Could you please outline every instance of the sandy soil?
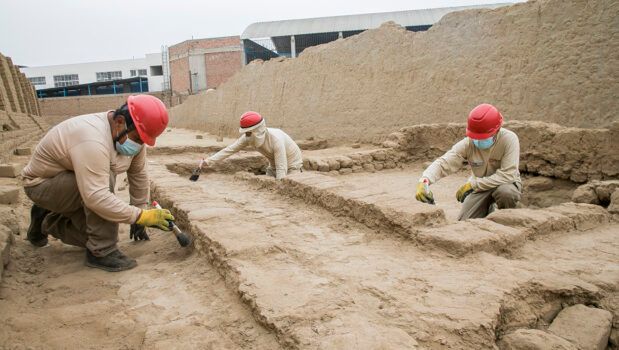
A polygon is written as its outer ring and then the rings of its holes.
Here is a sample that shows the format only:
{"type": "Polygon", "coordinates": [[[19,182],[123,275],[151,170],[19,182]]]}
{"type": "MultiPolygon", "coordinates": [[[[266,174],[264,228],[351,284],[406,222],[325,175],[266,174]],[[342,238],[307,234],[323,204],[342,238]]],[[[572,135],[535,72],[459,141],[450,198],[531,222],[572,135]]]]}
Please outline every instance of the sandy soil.
{"type": "MultiPolygon", "coordinates": [[[[327,210],[255,188],[228,175],[212,174],[195,184],[179,178],[162,165],[154,165],[159,198],[174,203],[180,215],[191,220],[192,230],[198,239],[200,246],[219,267],[221,272],[241,294],[261,322],[275,331],[281,343],[296,348],[491,348],[501,329],[513,329],[514,325],[535,327],[535,321],[545,304],[554,305],[563,298],[601,305],[615,312],[612,302],[617,295],[614,259],[619,255],[617,242],[613,237],[617,224],[591,229],[582,234],[564,232],[529,242],[509,257],[481,253],[454,260],[440,252],[424,249],[387,231],[374,231],[348,218],[334,215],[327,210]],[[527,308],[528,302],[544,298],[540,307],[527,308]],[[520,313],[503,313],[513,305],[520,313]],[[243,216],[242,224],[234,219],[243,216]]],[[[370,187],[376,185],[376,179],[357,180],[370,187]]],[[[445,191],[439,198],[454,195],[445,191]]],[[[388,179],[383,186],[391,186],[388,179]]],[[[392,174],[396,180],[401,174],[392,174]]]]}
{"type": "MultiPolygon", "coordinates": [[[[132,270],[118,273],[110,273],[84,266],[84,249],[64,245],[55,239],[45,248],[35,248],[18,236],[12,251],[12,259],[0,288],[0,349],[48,349],[52,348],[109,349],[222,349],[279,348],[274,336],[256,323],[247,307],[240,303],[234,292],[229,289],[215,269],[191,249],[181,249],[172,234],[152,229],[149,242],[134,242],[128,239],[128,225],[121,225],[119,249],[138,260],[138,267],[132,270]]],[[[120,194],[127,196],[127,189],[120,194]]]]}
{"type": "Polygon", "coordinates": [[[164,132],[161,136],[157,138],[156,147],[174,147],[185,146],[200,147],[225,146],[232,143],[237,139],[225,137],[222,141],[216,141],[216,135],[212,135],[207,132],[178,128],[167,128],[171,131],[164,132]],[[196,136],[202,136],[202,139],[197,139],[196,136]]]}
{"type": "MultiPolygon", "coordinates": [[[[0,290],[0,342],[5,348],[216,349],[414,349],[492,349],[504,333],[519,328],[545,329],[549,323],[544,316],[574,302],[605,308],[617,316],[619,243],[616,239],[617,222],[594,224],[570,232],[558,230],[497,253],[472,251],[459,258],[400,234],[388,224],[415,214],[414,186],[423,168],[420,164],[380,172],[329,175],[306,172],[320,180],[312,185],[326,195],[332,191],[371,203],[347,217],[312,200],[258,188],[248,173],[244,176],[216,172],[204,173],[196,183],[188,181],[186,169],[177,164],[191,164],[199,153],[150,156],[149,163],[155,198],[174,210],[180,225],[196,239],[193,249],[181,249],[171,234],[151,229],[151,242],[129,242],[127,225],[121,225],[120,248],[139,262],[137,269],[120,273],[111,273],[84,267],[84,251],[53,240],[48,247],[36,249],[18,236],[0,290]],[[392,212],[383,208],[401,208],[392,212]]],[[[438,205],[446,214],[448,223],[432,221],[432,225],[450,225],[460,208],[453,195],[469,174],[464,170],[432,186],[438,205]]],[[[171,133],[163,144],[194,145],[187,132],[171,133]]],[[[314,151],[316,156],[337,154],[343,149],[314,151]]],[[[411,232],[424,227],[423,221],[413,221],[411,232]]],[[[463,242],[476,231],[462,232],[463,242]]],[[[126,200],[128,195],[126,187],[118,192],[126,200]]],[[[28,218],[22,218],[22,233],[28,218]]],[[[21,211],[26,215],[27,201],[21,211]]],[[[120,177],[117,186],[124,187],[120,177]]]]}

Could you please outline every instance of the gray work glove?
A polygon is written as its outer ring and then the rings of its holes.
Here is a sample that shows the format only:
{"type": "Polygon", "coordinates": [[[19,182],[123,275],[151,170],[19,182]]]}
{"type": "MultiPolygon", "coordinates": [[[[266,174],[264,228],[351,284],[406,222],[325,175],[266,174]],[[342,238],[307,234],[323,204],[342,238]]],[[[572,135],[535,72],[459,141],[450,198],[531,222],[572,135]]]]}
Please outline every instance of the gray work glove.
{"type": "Polygon", "coordinates": [[[130,239],[133,239],[134,241],[143,240],[150,240],[145,228],[145,226],[137,224],[131,224],[130,227],[130,239]]]}

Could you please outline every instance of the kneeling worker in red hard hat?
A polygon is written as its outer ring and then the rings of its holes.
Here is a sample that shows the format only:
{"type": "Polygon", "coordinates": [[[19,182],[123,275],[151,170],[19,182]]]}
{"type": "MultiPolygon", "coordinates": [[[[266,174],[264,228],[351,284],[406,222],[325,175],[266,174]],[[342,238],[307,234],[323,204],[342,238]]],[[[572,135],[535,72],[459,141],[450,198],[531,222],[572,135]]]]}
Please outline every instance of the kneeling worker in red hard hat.
{"type": "Polygon", "coordinates": [[[281,130],[276,128],[267,128],[263,117],[258,112],[248,111],[243,114],[240,119],[240,127],[239,131],[241,135],[239,139],[231,145],[223,149],[205,160],[206,165],[209,166],[228,157],[237,152],[247,147],[252,147],[268,159],[269,163],[267,170],[267,175],[273,176],[277,179],[283,178],[287,175],[301,170],[303,164],[301,150],[291,137],[281,130]]]}
{"type": "Polygon", "coordinates": [[[519,140],[516,134],[509,130],[502,128],[503,118],[498,109],[489,104],[481,104],[471,111],[468,118],[466,133],[467,137],[455,144],[452,149],[436,160],[424,171],[417,187],[416,199],[422,202],[433,203],[433,194],[427,187],[440,179],[460,169],[464,161],[468,161],[472,170],[472,175],[469,179],[456,193],[456,197],[459,202],[463,203],[458,220],[486,217],[494,208],[495,204],[499,209],[514,208],[520,199],[522,186],[519,170],[519,159],[520,151],[519,140]]]}
{"type": "Polygon", "coordinates": [[[30,161],[23,171],[25,193],[34,203],[31,210],[31,222],[26,236],[33,245],[41,247],[47,244],[48,233],[67,244],[86,248],[86,265],[109,271],[120,271],[133,268],[138,264],[117,249],[119,223],[131,224],[130,238],[138,240],[149,239],[144,226],[169,230],[168,221],[175,220],[168,210],[145,209],[149,200],[149,182],[146,167],[146,148],[143,144],[154,146],[156,138],[164,131],[168,123],[168,113],[164,104],[158,98],[148,95],[129,96],[126,104],[114,111],[78,116],[64,121],[52,128],[38,144],[30,161]],[[116,175],[127,172],[130,196],[130,204],[125,203],[114,194],[116,175]]]}

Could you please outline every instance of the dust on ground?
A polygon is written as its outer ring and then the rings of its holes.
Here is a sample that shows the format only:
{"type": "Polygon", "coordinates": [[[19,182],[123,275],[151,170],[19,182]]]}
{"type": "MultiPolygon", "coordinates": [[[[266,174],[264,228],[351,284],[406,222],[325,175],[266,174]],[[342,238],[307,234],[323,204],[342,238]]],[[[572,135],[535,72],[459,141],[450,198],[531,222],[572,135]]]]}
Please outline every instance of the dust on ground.
{"type": "MultiPolygon", "coordinates": [[[[53,241],[47,248],[34,248],[19,235],[12,249],[12,259],[0,288],[0,318],[7,326],[0,329],[0,339],[7,348],[231,348],[273,349],[278,348],[494,348],[503,335],[517,329],[545,329],[561,307],[581,303],[609,310],[616,315],[617,286],[616,262],[619,255],[619,243],[616,239],[617,223],[608,222],[574,231],[559,231],[533,238],[497,254],[473,251],[459,259],[385,227],[374,228],[372,222],[358,220],[356,212],[347,216],[324,207],[330,201],[315,202],[308,197],[290,197],[256,185],[268,179],[247,173],[241,161],[231,168],[247,175],[214,172],[202,174],[198,183],[189,182],[186,171],[205,154],[182,151],[196,143],[194,132],[170,130],[157,146],[178,148],[176,153],[149,156],[149,166],[154,187],[153,197],[173,209],[182,228],[194,236],[194,248],[181,249],[172,234],[151,229],[151,242],[130,242],[127,225],[121,225],[120,249],[138,260],[138,268],[120,273],[109,273],[84,266],[84,250],[53,241]]],[[[306,172],[320,181],[309,187],[324,197],[339,193],[356,193],[352,198],[380,198],[360,210],[372,209],[366,214],[374,220],[396,220],[398,213],[382,218],[382,206],[413,206],[414,186],[424,167],[419,163],[395,169],[339,175],[306,172]]],[[[455,219],[460,206],[453,194],[468,176],[464,170],[433,185],[438,207],[446,213],[447,225],[455,219]]],[[[561,189],[558,194],[539,207],[568,201],[573,185],[546,178],[534,177],[523,181],[532,194],[561,189]]],[[[350,147],[307,152],[313,157],[327,157],[359,149],[350,147]]],[[[28,201],[23,200],[21,229],[26,232],[28,201]]],[[[117,182],[121,197],[128,199],[126,183],[120,177],[117,182]]],[[[254,159],[250,151],[236,156],[240,159],[254,159]]],[[[296,182],[293,176],[283,186],[296,182]]]]}
{"type": "MultiPolygon", "coordinates": [[[[151,241],[135,242],[129,239],[128,226],[120,224],[120,250],[139,261],[135,269],[118,273],[110,273],[84,266],[85,249],[66,245],[53,238],[47,247],[36,248],[24,239],[25,230],[16,238],[11,254],[11,259],[0,288],[0,332],[0,342],[5,349],[47,349],[51,348],[110,349],[164,349],[179,348],[222,349],[279,348],[274,336],[256,323],[247,307],[240,303],[235,293],[226,287],[222,278],[213,267],[190,248],[180,248],[172,233],[149,229],[151,241]]],[[[26,206],[23,207],[22,228],[27,227],[26,206]]],[[[119,193],[128,200],[128,189],[119,193]]]]}

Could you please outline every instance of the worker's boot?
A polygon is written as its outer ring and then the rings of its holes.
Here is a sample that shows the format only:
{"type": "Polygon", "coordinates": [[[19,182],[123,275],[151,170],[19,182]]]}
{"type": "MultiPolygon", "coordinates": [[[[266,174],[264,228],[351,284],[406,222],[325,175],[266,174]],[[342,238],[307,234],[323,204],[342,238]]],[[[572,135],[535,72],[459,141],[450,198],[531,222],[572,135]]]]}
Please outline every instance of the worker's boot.
{"type": "Polygon", "coordinates": [[[42,232],[42,223],[46,216],[50,211],[43,208],[33,203],[31,210],[31,219],[29,227],[27,233],[27,238],[30,243],[35,246],[40,247],[47,245],[48,241],[47,234],[42,232]]]}
{"type": "Polygon", "coordinates": [[[120,271],[127,270],[134,268],[137,264],[136,260],[129,258],[122,253],[118,249],[103,257],[98,257],[93,255],[90,250],[86,249],[86,265],[90,267],[99,268],[111,272],[116,272],[120,271]]]}

